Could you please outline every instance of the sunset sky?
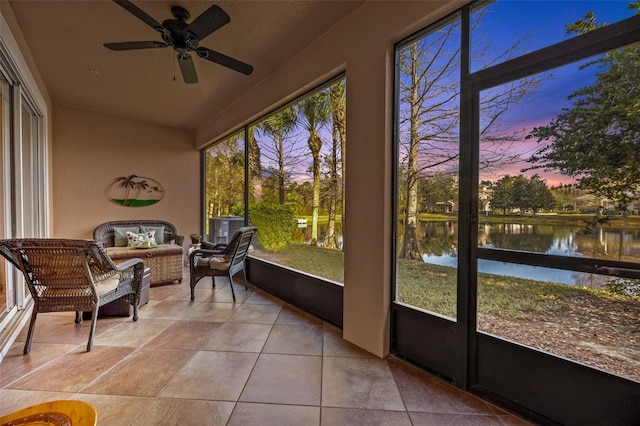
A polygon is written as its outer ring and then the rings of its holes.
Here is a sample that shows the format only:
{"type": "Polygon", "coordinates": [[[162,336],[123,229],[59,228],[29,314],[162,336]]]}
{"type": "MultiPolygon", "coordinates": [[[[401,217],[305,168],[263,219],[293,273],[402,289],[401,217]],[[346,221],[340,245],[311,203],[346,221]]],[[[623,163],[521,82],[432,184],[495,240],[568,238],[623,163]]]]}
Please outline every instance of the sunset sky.
{"type": "MultiPolygon", "coordinates": [[[[566,24],[572,23],[585,16],[588,11],[594,11],[597,23],[612,23],[631,16],[634,12],[626,7],[630,1],[532,1],[498,0],[483,14],[479,33],[474,38],[478,40],[485,40],[489,46],[508,46],[515,40],[526,38],[522,54],[571,38],[566,32],[566,24]],[[484,32],[483,28],[491,29],[484,32]]],[[[589,86],[594,83],[597,68],[593,66],[580,70],[579,67],[584,61],[553,70],[549,73],[538,76],[542,83],[525,101],[513,106],[501,119],[501,127],[503,131],[528,134],[533,127],[546,125],[564,109],[572,106],[566,97],[581,87],[589,86]]],[[[489,174],[485,173],[481,178],[494,181],[505,175],[517,175],[521,173],[521,169],[531,165],[523,161],[518,163],[511,164],[489,174]]],[[[534,140],[521,140],[512,147],[513,153],[522,153],[523,160],[536,150],[539,144],[534,140]]],[[[538,172],[550,186],[560,183],[572,183],[573,179],[569,177],[537,170],[523,173],[528,176],[538,172]]]]}

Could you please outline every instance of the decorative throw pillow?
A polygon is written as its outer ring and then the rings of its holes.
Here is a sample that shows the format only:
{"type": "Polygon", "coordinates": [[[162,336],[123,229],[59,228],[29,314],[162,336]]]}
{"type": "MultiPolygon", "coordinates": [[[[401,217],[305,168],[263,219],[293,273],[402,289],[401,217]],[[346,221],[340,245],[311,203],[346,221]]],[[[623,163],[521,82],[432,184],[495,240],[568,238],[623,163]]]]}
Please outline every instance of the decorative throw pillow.
{"type": "Polygon", "coordinates": [[[150,229],[145,231],[141,230],[142,232],[140,233],[145,234],[145,235],[150,247],[155,247],[159,244],[157,244],[157,240],[155,239],[156,231],[155,229],[150,229]]]}
{"type": "Polygon", "coordinates": [[[139,233],[139,227],[114,227],[114,243],[115,247],[128,247],[128,239],[127,232],[139,233]]]}
{"type": "Polygon", "coordinates": [[[140,248],[149,248],[157,246],[154,236],[155,234],[155,230],[145,232],[141,233],[127,232],[127,236],[128,242],[127,247],[140,248]]]}
{"type": "Polygon", "coordinates": [[[140,226],[140,232],[146,232],[151,230],[155,230],[155,240],[158,245],[163,244],[164,244],[164,231],[165,227],[163,226],[140,226]]]}

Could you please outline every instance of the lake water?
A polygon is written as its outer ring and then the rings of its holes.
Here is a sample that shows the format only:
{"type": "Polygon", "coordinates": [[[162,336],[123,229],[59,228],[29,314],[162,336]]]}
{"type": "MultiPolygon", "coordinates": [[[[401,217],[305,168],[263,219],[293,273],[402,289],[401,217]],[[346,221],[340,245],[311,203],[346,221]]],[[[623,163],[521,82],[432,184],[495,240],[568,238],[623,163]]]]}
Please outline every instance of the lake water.
{"type": "MultiPolygon", "coordinates": [[[[574,257],[588,257],[602,259],[640,262],[640,233],[636,230],[628,230],[612,228],[597,228],[590,234],[585,234],[584,228],[573,226],[555,225],[495,224],[479,224],[478,247],[508,249],[574,257]]],[[[606,276],[602,276],[571,271],[492,261],[480,259],[477,264],[480,272],[555,282],[565,284],[593,287],[600,287],[609,280],[606,276]]],[[[457,267],[457,222],[421,222],[418,230],[421,253],[425,262],[444,266],[457,267]]]]}

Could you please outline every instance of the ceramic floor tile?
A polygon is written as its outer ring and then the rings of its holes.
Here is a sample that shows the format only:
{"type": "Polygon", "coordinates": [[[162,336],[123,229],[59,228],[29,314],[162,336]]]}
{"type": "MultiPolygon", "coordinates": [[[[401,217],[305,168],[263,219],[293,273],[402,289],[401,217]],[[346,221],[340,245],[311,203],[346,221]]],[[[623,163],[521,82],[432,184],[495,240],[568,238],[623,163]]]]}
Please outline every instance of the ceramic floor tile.
{"type": "MultiPolygon", "coordinates": [[[[190,302],[190,285],[188,281],[177,287],[172,292],[166,291],[163,296],[161,300],[166,301],[171,301],[190,302]]],[[[201,299],[195,301],[202,301],[204,297],[201,299]]]]}
{"type": "Polygon", "coordinates": [[[392,425],[395,426],[411,426],[412,424],[408,414],[403,411],[390,411],[374,410],[337,408],[323,407],[321,411],[321,426],[328,426],[359,425],[382,426],[392,425]]]}
{"type": "Polygon", "coordinates": [[[205,342],[209,340],[220,327],[222,323],[198,321],[177,321],[167,328],[145,345],[146,348],[184,349],[199,350],[205,342]]]}
{"type": "Polygon", "coordinates": [[[150,288],[149,297],[152,302],[154,300],[159,301],[164,300],[177,293],[178,292],[184,291],[186,286],[188,292],[189,287],[188,278],[185,284],[185,280],[183,280],[183,283],[179,285],[173,285],[153,286],[150,288]]]}
{"type": "Polygon", "coordinates": [[[226,322],[240,306],[230,303],[216,303],[202,302],[194,306],[181,318],[184,320],[207,321],[212,322],[226,322]]]}
{"type": "Polygon", "coordinates": [[[272,328],[272,325],[268,324],[227,323],[224,323],[210,339],[203,346],[201,350],[242,352],[261,352],[272,328]]]}
{"type": "Polygon", "coordinates": [[[194,351],[169,349],[147,349],[143,348],[137,350],[127,358],[115,366],[89,385],[81,390],[82,393],[139,396],[156,396],[163,388],[183,367],[194,355],[194,351]]]}
{"type": "Polygon", "coordinates": [[[299,325],[322,325],[323,321],[318,318],[299,309],[290,305],[284,305],[280,312],[276,321],[276,324],[299,325]]]}
{"type": "Polygon", "coordinates": [[[70,351],[78,347],[77,345],[72,345],[36,343],[32,343],[31,349],[29,355],[23,355],[24,342],[15,342],[0,363],[0,388],[4,387],[12,382],[70,351]]]}
{"type": "Polygon", "coordinates": [[[436,377],[411,366],[400,360],[389,357],[388,362],[408,411],[421,412],[463,414],[504,414],[500,409],[436,377]]]}
{"type": "Polygon", "coordinates": [[[44,369],[37,370],[12,383],[9,387],[13,389],[72,392],[77,392],[133,352],[134,348],[94,346],[92,351],[88,352],[82,347],[57,358],[44,369]]]}
{"type": "Polygon", "coordinates": [[[531,424],[514,416],[484,415],[470,414],[457,414],[410,412],[409,415],[414,426],[467,426],[471,425],[476,426],[524,426],[531,424]]]}
{"type": "Polygon", "coordinates": [[[240,398],[244,402],[256,402],[301,405],[319,405],[321,393],[322,358],[317,356],[286,355],[274,354],[261,354],[240,398]]]}
{"type": "MultiPolygon", "coordinates": [[[[70,312],[52,313],[38,314],[35,325],[32,342],[44,343],[67,344],[87,344],[89,337],[91,324],[91,320],[85,320],[77,325],[75,322],[75,314],[70,312]]],[[[98,321],[96,327],[94,338],[94,343],[97,336],[127,320],[131,322],[131,318],[115,317],[109,317],[98,321]]],[[[28,323],[20,333],[17,339],[22,342],[26,341],[28,330],[28,323]]]]}
{"type": "Polygon", "coordinates": [[[242,390],[256,362],[258,355],[253,353],[217,352],[210,352],[202,351],[197,353],[172,381],[166,385],[159,396],[166,398],[181,398],[211,400],[236,401],[242,390]]]}
{"type": "Polygon", "coordinates": [[[174,323],[174,320],[162,319],[151,319],[139,318],[139,321],[124,322],[112,328],[106,332],[94,338],[94,345],[135,347],[139,347],[145,344],[151,340],[174,323]]]}
{"type": "Polygon", "coordinates": [[[360,408],[390,410],[406,410],[390,369],[384,360],[355,358],[331,357],[324,357],[322,379],[323,388],[322,397],[322,407],[360,408]]]}
{"type": "Polygon", "coordinates": [[[374,355],[366,351],[347,341],[342,338],[342,330],[328,324],[324,324],[323,343],[323,355],[326,356],[351,357],[360,358],[369,358],[378,359],[374,355]]]}
{"type": "Polygon", "coordinates": [[[68,399],[74,394],[70,393],[43,391],[28,391],[18,390],[0,389],[0,417],[18,410],[49,401],[62,400],[68,399]]]}
{"type": "Polygon", "coordinates": [[[228,426],[236,425],[239,426],[294,426],[319,425],[320,411],[319,407],[267,404],[243,403],[238,403],[228,423],[228,426]]]}
{"type": "MultiPolygon", "coordinates": [[[[229,303],[233,303],[233,295],[228,284],[220,286],[217,282],[215,290],[206,301],[211,302],[229,303]]],[[[245,290],[244,285],[234,285],[234,288],[236,299],[235,303],[244,303],[252,294],[252,289],[245,290]]]]}
{"type": "MultiPolygon", "coordinates": [[[[204,294],[208,294],[209,298],[218,292],[218,297],[224,298],[226,300],[215,300],[217,301],[229,303],[233,303],[231,288],[229,286],[229,279],[225,276],[215,277],[215,287],[212,287],[211,277],[205,277],[198,281],[195,288],[196,292],[199,290],[206,290],[204,294]]],[[[234,290],[236,294],[236,303],[242,303],[251,293],[251,289],[246,290],[243,283],[239,283],[236,279],[234,282],[234,290]]]]}
{"type": "Polygon", "coordinates": [[[176,425],[195,426],[226,425],[236,403],[231,402],[177,399],[155,398],[139,415],[133,424],[137,426],[153,426],[176,425]]]}
{"type": "Polygon", "coordinates": [[[281,309],[281,306],[268,304],[249,304],[245,303],[240,306],[228,320],[228,321],[233,322],[257,323],[268,324],[274,324],[281,309]]]}
{"type": "Polygon", "coordinates": [[[297,354],[302,355],[322,355],[323,333],[323,329],[321,325],[281,325],[275,324],[264,347],[263,353],[297,354]]]}
{"type": "Polygon", "coordinates": [[[153,401],[153,398],[146,397],[126,396],[108,395],[86,394],[75,394],[69,399],[80,400],[89,403],[96,409],[97,415],[97,425],[102,426],[116,426],[137,425],[137,419],[142,411],[153,401]]]}
{"type": "Polygon", "coordinates": [[[125,317],[106,317],[98,320],[93,352],[86,352],[90,321],[75,326],[73,312],[39,315],[31,353],[22,357],[26,326],[0,365],[0,415],[43,402],[59,399],[81,399],[97,408],[99,426],[156,425],[320,425],[503,425],[524,426],[530,423],[391,356],[382,360],[344,340],[340,329],[253,287],[246,291],[242,283],[234,282],[237,300],[234,304],[226,277],[216,277],[216,288],[212,289],[208,278],[196,288],[196,300],[191,302],[188,269],[183,269],[185,283],[150,288],[150,302],[141,308],[139,322],[125,317]]]}
{"type": "Polygon", "coordinates": [[[254,290],[251,295],[251,296],[246,299],[245,303],[250,304],[262,304],[269,305],[282,306],[285,304],[281,300],[270,294],[260,290],[254,290]]]}
{"type": "MultiPolygon", "coordinates": [[[[209,285],[204,285],[204,283],[200,283],[194,290],[194,298],[193,303],[198,303],[202,302],[209,301],[215,290],[212,290],[209,285]]],[[[190,287],[186,289],[167,298],[167,300],[191,301],[190,287]]],[[[230,296],[229,300],[225,302],[231,303],[232,301],[230,296]]]]}
{"type": "Polygon", "coordinates": [[[188,311],[193,307],[193,303],[190,301],[170,301],[164,300],[157,303],[146,305],[144,309],[139,309],[139,317],[142,318],[167,319],[181,319],[187,311],[188,311]]]}

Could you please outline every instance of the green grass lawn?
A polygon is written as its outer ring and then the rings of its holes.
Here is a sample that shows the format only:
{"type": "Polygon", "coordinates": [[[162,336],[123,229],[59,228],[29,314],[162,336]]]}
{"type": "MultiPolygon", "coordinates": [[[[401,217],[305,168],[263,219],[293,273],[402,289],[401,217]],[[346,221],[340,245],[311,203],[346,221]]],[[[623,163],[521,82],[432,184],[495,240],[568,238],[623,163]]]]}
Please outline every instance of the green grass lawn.
{"type": "MultiPolygon", "coordinates": [[[[597,293],[603,297],[613,297],[601,291],[547,282],[498,275],[478,273],[478,312],[485,314],[519,316],[542,312],[547,313],[560,309],[573,298],[581,296],[586,292],[597,293]]],[[[456,288],[457,274],[455,268],[441,266],[406,260],[399,260],[397,281],[398,301],[417,307],[455,318],[456,306],[456,288]]]]}
{"type": "MultiPolygon", "coordinates": [[[[603,298],[615,299],[620,297],[603,291],[542,281],[481,273],[478,276],[478,309],[479,313],[503,316],[520,316],[543,312],[548,313],[561,309],[574,300],[586,294],[603,298]]],[[[431,311],[455,318],[457,294],[456,285],[457,273],[455,268],[447,267],[400,259],[398,263],[397,284],[398,301],[426,310],[431,311]]],[[[344,256],[342,251],[291,243],[286,248],[276,253],[259,254],[258,256],[294,269],[341,283],[343,283],[344,256]]]]}
{"type": "Polygon", "coordinates": [[[264,253],[256,254],[257,257],[272,261],[291,268],[324,278],[341,283],[343,282],[344,260],[344,253],[339,250],[322,248],[303,244],[289,243],[284,249],[274,253],[264,253]]]}

